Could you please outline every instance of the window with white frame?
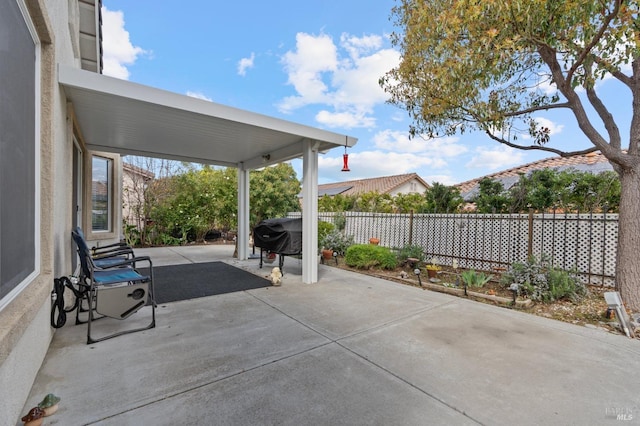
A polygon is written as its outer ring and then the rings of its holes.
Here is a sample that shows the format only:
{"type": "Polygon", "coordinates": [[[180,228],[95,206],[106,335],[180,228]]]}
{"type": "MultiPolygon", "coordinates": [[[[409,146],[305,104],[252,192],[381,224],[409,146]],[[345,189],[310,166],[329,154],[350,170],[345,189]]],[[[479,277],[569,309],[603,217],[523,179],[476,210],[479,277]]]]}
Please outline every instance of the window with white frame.
{"type": "Polygon", "coordinates": [[[91,205],[91,222],[92,232],[108,232],[112,231],[113,190],[113,160],[102,156],[92,155],[92,182],[91,205]]]}
{"type": "Polygon", "coordinates": [[[0,310],[4,307],[25,287],[30,283],[39,272],[39,186],[40,176],[39,147],[40,63],[38,40],[23,0],[2,0],[0,4],[0,191],[0,310]]]}

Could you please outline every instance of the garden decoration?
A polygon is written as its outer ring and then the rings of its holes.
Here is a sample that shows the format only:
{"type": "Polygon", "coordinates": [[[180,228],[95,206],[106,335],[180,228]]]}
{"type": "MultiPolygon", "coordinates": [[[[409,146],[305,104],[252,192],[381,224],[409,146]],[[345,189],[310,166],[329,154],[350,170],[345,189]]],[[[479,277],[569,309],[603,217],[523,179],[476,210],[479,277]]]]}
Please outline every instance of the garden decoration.
{"type": "Polygon", "coordinates": [[[455,275],[455,286],[458,287],[459,287],[459,283],[458,266],[459,266],[458,261],[457,259],[453,259],[452,263],[452,267],[454,271],[455,275]]]}
{"type": "Polygon", "coordinates": [[[512,291],[513,295],[513,303],[514,307],[516,305],[516,301],[519,290],[519,286],[517,283],[513,283],[509,286],[509,290],[512,291]]]}
{"type": "Polygon", "coordinates": [[[631,331],[630,320],[625,308],[622,302],[619,292],[616,291],[612,292],[605,292],[604,295],[605,300],[609,308],[615,311],[621,329],[628,338],[633,338],[631,331]]]}
{"type": "Polygon", "coordinates": [[[28,413],[28,414],[21,418],[25,426],[38,426],[42,424],[43,420],[45,414],[43,409],[39,407],[33,407],[28,413]]]}
{"type": "Polygon", "coordinates": [[[414,273],[417,277],[419,282],[420,287],[423,287],[421,279],[421,270],[419,268],[415,268],[417,269],[414,269],[414,273]]]}
{"type": "Polygon", "coordinates": [[[347,147],[345,144],[345,152],[343,155],[343,167],[341,171],[344,172],[350,172],[350,170],[348,164],[348,158],[347,147]]]}
{"type": "Polygon", "coordinates": [[[411,257],[409,257],[408,259],[407,257],[407,262],[408,262],[411,268],[416,268],[420,261],[420,259],[411,257]]]}
{"type": "Polygon", "coordinates": [[[44,416],[46,417],[54,414],[58,409],[58,404],[61,399],[52,393],[48,393],[45,397],[38,405],[38,407],[44,410],[44,416]]]}

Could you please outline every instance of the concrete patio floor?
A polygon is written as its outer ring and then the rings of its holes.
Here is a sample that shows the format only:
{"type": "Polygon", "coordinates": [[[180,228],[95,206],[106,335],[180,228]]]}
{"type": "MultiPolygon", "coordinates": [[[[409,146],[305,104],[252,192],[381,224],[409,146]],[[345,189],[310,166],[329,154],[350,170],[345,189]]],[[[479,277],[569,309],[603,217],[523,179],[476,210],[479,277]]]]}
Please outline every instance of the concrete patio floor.
{"type": "MultiPolygon", "coordinates": [[[[58,413],[45,419],[45,425],[437,425],[592,425],[614,424],[623,414],[627,424],[640,424],[640,341],[602,331],[567,324],[321,265],[318,284],[302,285],[300,260],[285,259],[283,285],[160,305],[157,310],[157,328],[86,346],[86,326],[73,324],[73,318],[56,333],[23,412],[34,406],[49,392],[62,397],[58,413]]],[[[258,260],[239,261],[231,257],[234,247],[215,245],[137,250],[138,255],[150,255],[155,266],[221,260],[266,277],[271,268],[258,269],[258,260]]],[[[149,309],[145,308],[124,322],[111,321],[119,327],[149,320],[149,309]]]]}

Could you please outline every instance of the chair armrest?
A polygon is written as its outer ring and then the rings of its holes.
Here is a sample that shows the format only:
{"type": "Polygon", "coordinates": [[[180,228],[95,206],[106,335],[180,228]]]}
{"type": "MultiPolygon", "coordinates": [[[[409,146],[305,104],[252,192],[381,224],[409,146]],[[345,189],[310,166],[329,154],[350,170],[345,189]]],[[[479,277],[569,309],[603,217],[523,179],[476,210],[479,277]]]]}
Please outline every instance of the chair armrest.
{"type": "Polygon", "coordinates": [[[119,250],[115,249],[106,252],[93,255],[92,256],[93,259],[96,260],[111,258],[120,256],[135,257],[133,250],[130,248],[124,248],[119,250]]]}
{"type": "Polygon", "coordinates": [[[109,252],[115,250],[128,249],[133,250],[130,246],[125,243],[121,242],[110,244],[103,246],[95,246],[91,247],[91,251],[93,255],[98,255],[102,253],[109,252]]]}
{"type": "Polygon", "coordinates": [[[102,270],[107,270],[111,269],[118,268],[125,266],[131,266],[135,268],[137,262],[148,262],[150,270],[152,267],[152,262],[150,256],[141,256],[139,257],[135,257],[112,264],[107,267],[102,268],[98,268],[102,270]]]}

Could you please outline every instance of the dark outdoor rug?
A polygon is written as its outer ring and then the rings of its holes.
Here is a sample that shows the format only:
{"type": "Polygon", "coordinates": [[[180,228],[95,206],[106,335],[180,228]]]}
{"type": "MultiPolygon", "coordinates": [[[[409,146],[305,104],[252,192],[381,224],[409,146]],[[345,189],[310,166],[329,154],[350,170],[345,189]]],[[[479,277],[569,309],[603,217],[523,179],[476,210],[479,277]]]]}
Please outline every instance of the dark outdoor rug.
{"type": "MultiPolygon", "coordinates": [[[[154,267],[154,287],[156,295],[155,300],[159,304],[203,297],[220,294],[254,289],[271,286],[270,281],[243,270],[222,262],[208,262],[154,267]]],[[[140,273],[148,274],[148,268],[141,268],[140,273]]]]}

